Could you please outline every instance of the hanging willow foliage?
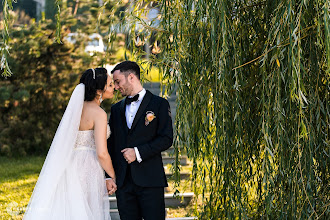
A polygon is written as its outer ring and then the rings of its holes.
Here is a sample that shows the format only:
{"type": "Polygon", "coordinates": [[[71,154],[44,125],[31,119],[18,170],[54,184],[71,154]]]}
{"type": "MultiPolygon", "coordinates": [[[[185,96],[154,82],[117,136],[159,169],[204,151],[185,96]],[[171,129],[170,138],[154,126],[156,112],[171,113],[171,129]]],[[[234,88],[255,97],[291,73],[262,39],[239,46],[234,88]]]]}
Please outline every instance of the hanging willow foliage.
{"type": "Polygon", "coordinates": [[[9,38],[9,25],[10,15],[9,11],[13,9],[12,2],[12,0],[3,0],[2,2],[3,6],[2,11],[3,17],[3,21],[1,21],[0,26],[2,30],[1,32],[0,53],[1,59],[0,64],[1,76],[6,77],[7,77],[13,74],[12,73],[9,67],[7,60],[9,53],[9,48],[8,44],[9,38]]]}
{"type": "MultiPolygon", "coordinates": [[[[330,8],[329,0],[206,0],[178,0],[174,1],[160,0],[158,1],[135,1],[130,10],[131,18],[138,17],[140,28],[135,25],[131,28],[129,45],[138,61],[141,57],[141,48],[135,45],[138,39],[157,41],[161,53],[150,54],[150,64],[158,66],[163,72],[164,80],[169,84],[169,88],[176,86],[178,95],[176,117],[176,138],[175,142],[176,158],[180,156],[181,149],[185,150],[193,163],[192,178],[194,192],[203,205],[195,210],[200,219],[251,219],[303,219],[316,218],[327,219],[330,215],[330,172],[329,168],[330,160],[329,136],[330,124],[330,8]],[[141,15],[153,7],[159,8],[161,17],[161,26],[157,28],[153,27],[150,22],[141,20],[141,15]]],[[[179,183],[180,163],[175,161],[175,175],[179,183]]]]}

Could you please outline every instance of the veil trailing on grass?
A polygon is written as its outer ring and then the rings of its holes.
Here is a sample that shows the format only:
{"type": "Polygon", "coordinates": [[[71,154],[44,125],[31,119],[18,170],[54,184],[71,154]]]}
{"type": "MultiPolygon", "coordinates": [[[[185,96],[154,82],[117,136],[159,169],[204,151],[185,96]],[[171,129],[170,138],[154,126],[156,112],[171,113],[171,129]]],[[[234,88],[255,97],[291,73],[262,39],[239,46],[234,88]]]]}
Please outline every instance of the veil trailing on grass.
{"type": "Polygon", "coordinates": [[[84,84],[78,84],[73,92],[67,107],[55,135],[35,187],[31,198],[23,219],[25,220],[50,219],[85,219],[89,215],[83,212],[85,211],[82,196],[82,192],[78,178],[75,173],[70,170],[70,164],[72,160],[74,148],[79,129],[84,100],[85,87],[84,84]],[[53,212],[61,210],[61,214],[53,212]]]}

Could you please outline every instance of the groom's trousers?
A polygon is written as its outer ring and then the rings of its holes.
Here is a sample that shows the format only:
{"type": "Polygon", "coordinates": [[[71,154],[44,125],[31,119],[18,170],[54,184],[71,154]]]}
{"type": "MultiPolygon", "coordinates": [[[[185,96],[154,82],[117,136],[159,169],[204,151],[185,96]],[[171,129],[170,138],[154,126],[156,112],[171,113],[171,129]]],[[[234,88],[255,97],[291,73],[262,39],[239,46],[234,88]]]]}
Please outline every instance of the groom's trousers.
{"type": "Polygon", "coordinates": [[[130,168],[130,164],[128,166],[124,183],[116,192],[117,202],[119,212],[121,220],[141,220],[142,218],[145,220],[164,220],[165,218],[164,187],[142,187],[135,184],[132,178],[130,168]]]}

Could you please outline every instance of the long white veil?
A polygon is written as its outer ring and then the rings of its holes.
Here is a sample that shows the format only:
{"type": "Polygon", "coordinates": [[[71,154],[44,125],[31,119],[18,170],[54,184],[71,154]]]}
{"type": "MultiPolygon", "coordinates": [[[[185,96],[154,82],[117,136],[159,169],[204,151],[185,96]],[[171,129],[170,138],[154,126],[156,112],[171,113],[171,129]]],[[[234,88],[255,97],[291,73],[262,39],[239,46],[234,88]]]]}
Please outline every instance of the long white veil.
{"type": "MultiPolygon", "coordinates": [[[[72,213],[72,207],[64,207],[66,204],[60,204],[68,199],[75,199],[79,203],[79,198],[80,193],[79,188],[74,186],[78,180],[71,176],[71,172],[68,172],[68,168],[72,159],[75,142],[78,134],[84,100],[85,86],[84,84],[78,84],[74,90],[61,121],[58,127],[45,161],[24,216],[23,220],[49,219],[53,215],[52,210],[58,210],[57,208],[71,209],[70,212],[75,215],[75,219],[79,219],[79,215],[84,217],[85,213],[72,213]]],[[[84,204],[74,204],[77,207],[84,204]]],[[[76,209],[80,211],[85,209],[76,209]]]]}

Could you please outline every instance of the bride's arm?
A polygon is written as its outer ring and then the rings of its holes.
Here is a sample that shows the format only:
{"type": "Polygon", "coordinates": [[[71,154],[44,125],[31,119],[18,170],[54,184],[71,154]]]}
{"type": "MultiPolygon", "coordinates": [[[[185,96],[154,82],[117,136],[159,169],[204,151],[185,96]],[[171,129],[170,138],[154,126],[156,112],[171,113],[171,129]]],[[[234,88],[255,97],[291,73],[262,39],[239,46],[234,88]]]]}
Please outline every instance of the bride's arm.
{"type": "Polygon", "coordinates": [[[94,133],[96,148],[97,155],[100,163],[102,167],[105,171],[111,178],[115,179],[115,174],[111,158],[108,152],[107,145],[107,117],[106,113],[102,110],[102,113],[97,115],[95,119],[94,129],[94,133]]]}

